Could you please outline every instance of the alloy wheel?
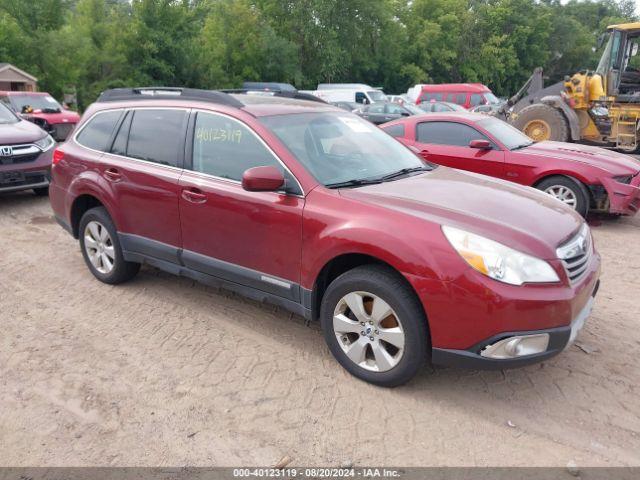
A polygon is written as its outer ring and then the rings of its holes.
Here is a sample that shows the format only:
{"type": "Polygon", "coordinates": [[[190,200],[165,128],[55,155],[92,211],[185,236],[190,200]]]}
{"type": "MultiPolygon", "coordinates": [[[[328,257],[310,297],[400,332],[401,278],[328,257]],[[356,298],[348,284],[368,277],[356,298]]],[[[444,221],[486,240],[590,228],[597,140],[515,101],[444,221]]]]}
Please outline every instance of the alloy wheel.
{"type": "Polygon", "coordinates": [[[91,221],[85,226],[84,237],[84,247],[90,262],[97,271],[103,274],[108,274],[113,270],[115,263],[115,251],[113,243],[109,233],[105,227],[100,223],[96,221],[91,221]]]}
{"type": "Polygon", "coordinates": [[[339,345],[347,357],[354,363],[366,370],[377,372],[382,372],[390,370],[398,364],[404,352],[405,340],[405,334],[399,318],[386,301],[374,294],[361,291],[356,291],[343,296],[337,304],[333,315],[333,329],[339,345]]]}
{"type": "Polygon", "coordinates": [[[561,201],[575,210],[577,207],[577,199],[575,194],[572,190],[565,186],[561,185],[552,185],[543,191],[548,194],[561,201]]]}

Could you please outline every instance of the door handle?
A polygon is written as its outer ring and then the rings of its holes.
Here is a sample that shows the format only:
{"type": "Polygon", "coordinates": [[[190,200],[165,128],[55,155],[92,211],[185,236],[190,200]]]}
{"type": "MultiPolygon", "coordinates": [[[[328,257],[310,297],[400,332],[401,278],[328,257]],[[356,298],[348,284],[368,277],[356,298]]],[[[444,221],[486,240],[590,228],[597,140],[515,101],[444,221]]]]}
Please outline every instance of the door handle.
{"type": "Polygon", "coordinates": [[[201,204],[207,202],[207,195],[200,190],[196,188],[192,188],[188,189],[182,189],[182,195],[183,199],[192,203],[201,204]]]}
{"type": "Polygon", "coordinates": [[[122,176],[118,170],[114,168],[108,168],[103,172],[103,176],[108,180],[114,182],[120,181],[122,178],[122,176]]]}

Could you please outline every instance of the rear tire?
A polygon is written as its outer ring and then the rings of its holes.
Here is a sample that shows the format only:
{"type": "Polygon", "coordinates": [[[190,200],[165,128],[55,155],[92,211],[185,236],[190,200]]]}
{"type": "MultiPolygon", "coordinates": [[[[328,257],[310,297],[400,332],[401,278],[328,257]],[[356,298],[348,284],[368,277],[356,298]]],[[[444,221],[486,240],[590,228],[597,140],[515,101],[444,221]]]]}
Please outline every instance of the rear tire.
{"type": "Polygon", "coordinates": [[[535,186],[536,188],[556,198],[572,208],[582,216],[586,218],[589,209],[590,199],[589,193],[587,189],[579,180],[566,176],[554,176],[545,179],[535,186]]]}
{"type": "Polygon", "coordinates": [[[536,142],[548,140],[564,142],[569,141],[569,129],[566,119],[561,111],[549,105],[543,104],[533,104],[521,110],[517,115],[513,123],[515,127],[527,134],[530,138],[536,142]]]}
{"type": "Polygon", "coordinates": [[[427,361],[429,342],[426,319],[421,305],[415,294],[400,274],[387,267],[376,265],[365,265],[353,269],[341,275],[331,282],[322,299],[320,313],[322,329],[329,348],[338,362],[353,375],[370,383],[386,387],[394,387],[408,382],[427,361]]]}
{"type": "Polygon", "coordinates": [[[79,228],[79,241],[84,260],[92,274],[103,283],[112,284],[118,284],[129,280],[137,274],[141,266],[139,263],[125,261],[119,241],[116,229],[108,213],[104,207],[96,207],[85,212],[80,221],[79,228]]]}

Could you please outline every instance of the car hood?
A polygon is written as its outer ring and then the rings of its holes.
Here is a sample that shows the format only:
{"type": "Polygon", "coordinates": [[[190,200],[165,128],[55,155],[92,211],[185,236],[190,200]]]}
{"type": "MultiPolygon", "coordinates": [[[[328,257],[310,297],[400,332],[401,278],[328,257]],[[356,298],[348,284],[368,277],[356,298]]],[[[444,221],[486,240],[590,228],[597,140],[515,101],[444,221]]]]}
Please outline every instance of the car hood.
{"type": "Polygon", "coordinates": [[[529,155],[536,155],[574,162],[578,162],[601,168],[615,175],[623,175],[634,174],[640,171],[640,163],[631,156],[599,147],[563,142],[545,141],[534,144],[513,153],[523,153],[529,155]]]}
{"type": "Polygon", "coordinates": [[[80,117],[78,113],[71,111],[66,111],[64,110],[58,113],[39,113],[23,114],[23,117],[28,119],[33,118],[37,118],[45,120],[51,125],[55,124],[68,123],[73,124],[78,123],[80,117]]]}
{"type": "Polygon", "coordinates": [[[25,143],[30,143],[44,137],[46,133],[38,126],[31,122],[22,119],[20,122],[11,124],[0,124],[0,145],[7,145],[25,143]]]}
{"type": "Polygon", "coordinates": [[[577,213],[559,201],[537,190],[486,176],[443,167],[439,167],[430,172],[389,182],[356,188],[341,189],[340,194],[348,198],[394,210],[442,225],[450,225],[492,239],[517,250],[546,259],[554,259],[556,248],[575,234],[584,222],[577,213]]]}

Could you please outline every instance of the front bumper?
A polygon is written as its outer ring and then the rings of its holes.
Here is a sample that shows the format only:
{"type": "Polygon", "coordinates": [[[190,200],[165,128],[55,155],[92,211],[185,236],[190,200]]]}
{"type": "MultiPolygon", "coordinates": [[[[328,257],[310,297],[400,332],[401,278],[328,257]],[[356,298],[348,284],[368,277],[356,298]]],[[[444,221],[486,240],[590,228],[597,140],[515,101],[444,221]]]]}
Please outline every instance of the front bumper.
{"type": "Polygon", "coordinates": [[[22,163],[14,163],[0,164],[0,193],[7,193],[37,188],[45,188],[50,184],[52,156],[53,148],[39,154],[35,160],[22,163]]]}
{"type": "Polygon", "coordinates": [[[577,335],[584,325],[591,312],[595,297],[599,288],[599,281],[597,281],[590,297],[585,305],[572,321],[570,325],[560,327],[530,331],[506,332],[495,335],[467,349],[461,350],[456,349],[432,348],[432,364],[481,370],[499,370],[519,367],[539,362],[554,356],[561,352],[573,343],[577,335]],[[513,338],[524,338],[548,334],[548,344],[544,350],[536,353],[508,358],[494,358],[486,356],[491,347],[513,338]]]}
{"type": "Polygon", "coordinates": [[[602,180],[603,186],[606,191],[608,200],[608,211],[614,214],[631,215],[635,215],[640,208],[640,174],[637,174],[629,184],[621,183],[612,178],[605,178],[602,180]]]}

